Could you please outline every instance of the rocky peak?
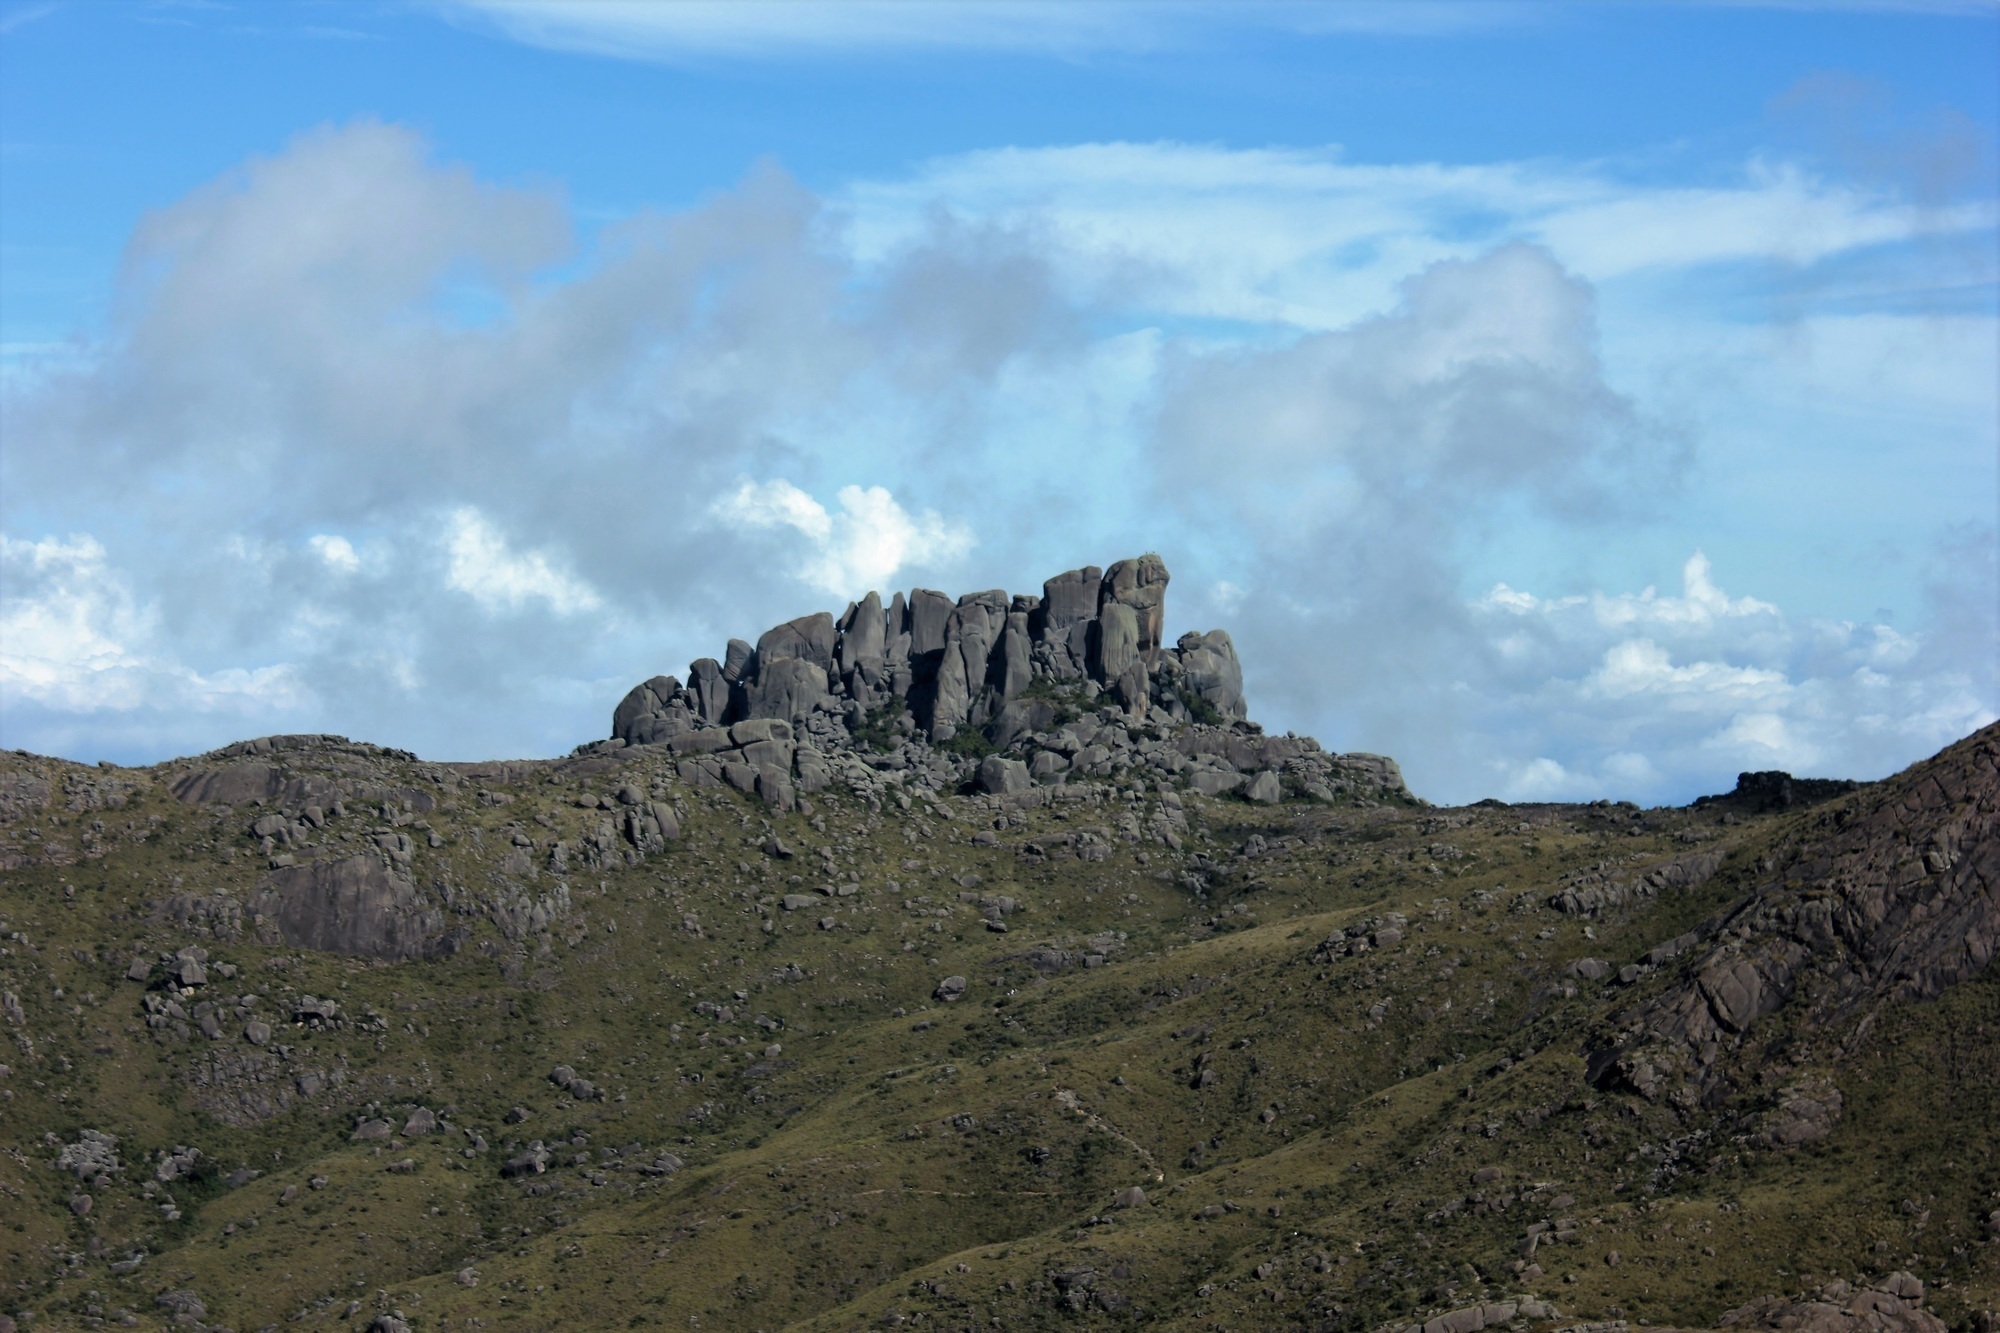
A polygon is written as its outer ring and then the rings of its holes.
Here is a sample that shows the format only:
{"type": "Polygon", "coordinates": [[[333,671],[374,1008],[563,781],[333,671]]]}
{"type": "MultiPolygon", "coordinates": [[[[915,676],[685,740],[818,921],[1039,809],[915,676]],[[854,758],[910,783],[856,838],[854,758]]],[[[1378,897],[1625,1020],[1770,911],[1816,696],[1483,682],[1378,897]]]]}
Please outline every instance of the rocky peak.
{"type": "Polygon", "coordinates": [[[750,642],[730,639],[723,661],[705,657],[689,665],[687,682],[662,674],[633,687],[614,712],[609,747],[665,745],[715,767],[738,763],[754,767],[779,804],[789,803],[794,782],[811,787],[829,753],[893,749],[914,768],[957,766],[988,788],[1060,784],[1073,772],[1105,777],[1142,764],[1212,795],[1241,786],[1261,800],[1280,800],[1286,790],[1327,799],[1361,790],[1408,798],[1393,762],[1374,756],[1327,757],[1310,738],[1268,738],[1248,719],[1240,663],[1228,632],[1216,629],[1164,643],[1167,568],[1159,555],[1070,570],[1046,580],[1039,596],[992,589],[952,597],[928,588],[895,593],[886,605],[875,590],[836,616],[825,611],[786,621],[750,642]],[[784,730],[753,742],[736,739],[746,726],[767,724],[784,730]]]}
{"type": "Polygon", "coordinates": [[[800,617],[765,631],[754,644],[732,639],[722,662],[706,657],[690,665],[687,683],[667,674],[635,686],[614,712],[612,738],[634,745],[663,743],[688,732],[762,718],[802,726],[816,713],[841,719],[852,732],[879,710],[908,715],[910,727],[935,741],[947,741],[962,728],[975,728],[992,740],[1048,725],[1057,710],[1046,696],[1063,691],[1094,707],[1102,696],[1135,721],[1232,723],[1246,720],[1241,671],[1230,636],[1222,629],[1187,636],[1174,648],[1163,643],[1168,572],[1160,556],[1149,554],[1100,569],[1091,565],[1049,578],[1039,596],[987,589],[956,598],[922,587],[887,603],[874,591],[836,617],[826,611],[800,617]]]}

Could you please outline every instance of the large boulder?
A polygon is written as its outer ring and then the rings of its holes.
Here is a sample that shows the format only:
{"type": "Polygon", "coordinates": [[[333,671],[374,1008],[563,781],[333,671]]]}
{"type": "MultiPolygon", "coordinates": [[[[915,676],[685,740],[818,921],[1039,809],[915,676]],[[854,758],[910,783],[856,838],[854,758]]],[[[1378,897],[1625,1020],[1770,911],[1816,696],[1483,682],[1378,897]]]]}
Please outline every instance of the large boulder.
{"type": "Polygon", "coordinates": [[[962,597],[946,622],[944,649],[937,669],[935,702],[932,711],[932,725],[945,724],[956,726],[985,721],[979,708],[987,693],[989,665],[997,639],[1006,622],[1008,598],[998,590],[962,597]]]}
{"type": "Polygon", "coordinates": [[[1247,717],[1247,706],[1244,698],[1241,666],[1228,632],[1218,629],[1204,634],[1191,632],[1182,636],[1177,646],[1182,679],[1187,689],[1211,706],[1223,719],[1236,720],[1247,717]]]}
{"type": "Polygon", "coordinates": [[[706,724],[717,725],[727,721],[730,698],[730,682],[724,677],[722,665],[712,658],[702,658],[691,664],[688,690],[693,698],[696,713],[706,724]]]}
{"type": "Polygon", "coordinates": [[[759,675],[766,673],[778,661],[797,659],[807,661],[818,667],[823,675],[833,669],[837,633],[830,613],[820,612],[789,621],[768,631],[759,639],[756,650],[759,675]]]}
{"type": "Polygon", "coordinates": [[[1080,569],[1068,571],[1045,582],[1043,599],[1039,609],[1042,622],[1048,632],[1066,631],[1074,624],[1094,619],[1097,613],[1103,575],[1099,567],[1087,566],[1080,569]]]}
{"type": "Polygon", "coordinates": [[[886,622],[879,594],[871,590],[845,617],[840,626],[838,671],[844,679],[861,667],[881,668],[884,660],[886,622]]]}
{"type": "Polygon", "coordinates": [[[1134,613],[1138,637],[1137,650],[1150,669],[1158,665],[1164,625],[1164,601],[1169,575],[1159,555],[1149,553],[1141,557],[1118,561],[1107,570],[1103,580],[1099,614],[1101,620],[1108,605],[1120,605],[1130,608],[1134,613]]]}
{"type": "Polygon", "coordinates": [[[999,697],[1002,702],[1012,700],[1026,688],[1032,678],[1031,644],[1029,629],[1030,614],[1022,611],[1010,611],[1006,616],[995,661],[999,697]]]}
{"type": "Polygon", "coordinates": [[[747,710],[749,717],[795,721],[809,714],[816,703],[827,694],[828,680],[823,667],[802,658],[784,658],[773,662],[761,663],[759,673],[747,689],[747,710]]]}
{"type": "Polygon", "coordinates": [[[921,588],[911,592],[908,607],[912,655],[919,659],[942,651],[945,645],[946,624],[955,608],[952,600],[941,593],[921,588]]]}
{"type": "Polygon", "coordinates": [[[744,680],[755,673],[756,651],[750,644],[740,639],[732,638],[728,641],[722,670],[725,680],[733,684],[744,680]]]}
{"type": "Polygon", "coordinates": [[[1027,765],[1022,761],[991,754],[980,763],[977,776],[980,789],[990,794],[1007,794],[1027,790],[1031,784],[1027,765]]]}
{"type": "Polygon", "coordinates": [[[630,741],[633,727],[640,717],[663,712],[670,702],[681,690],[680,681],[669,675],[659,675],[635,687],[621,700],[614,712],[612,736],[630,741]]]}

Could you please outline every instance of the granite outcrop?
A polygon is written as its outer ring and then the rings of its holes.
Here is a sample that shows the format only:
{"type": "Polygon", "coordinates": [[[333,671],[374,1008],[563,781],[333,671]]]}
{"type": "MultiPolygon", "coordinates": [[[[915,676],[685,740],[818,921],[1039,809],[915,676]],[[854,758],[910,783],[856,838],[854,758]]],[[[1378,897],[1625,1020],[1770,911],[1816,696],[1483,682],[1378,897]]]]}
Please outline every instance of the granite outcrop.
{"type": "MultiPolygon", "coordinates": [[[[1748,889],[1711,917],[1622,970],[1631,981],[1657,969],[1667,982],[1618,1015],[1588,1060],[1591,1081],[1692,1108],[1733,1103],[1752,1093],[1764,1051],[1794,1034],[1810,1034],[1832,1064],[1861,1037],[1888,1003],[1931,999],[1987,969],[2000,951],[2000,727],[1989,726],[1926,762],[1830,806],[1803,813],[1785,841],[1740,873],[1748,889]]],[[[1840,1097],[1823,1068],[1796,1069],[1790,1083],[1745,1107],[1757,1117],[1753,1136],[1772,1147],[1788,1147],[1826,1137],[1840,1116],[1840,1097]]]]}
{"type": "Polygon", "coordinates": [[[1080,778],[1115,778],[1132,772],[1213,798],[1234,794],[1267,805],[1290,797],[1322,800],[1413,801],[1393,760],[1370,754],[1330,755],[1309,737],[1268,736],[1248,716],[1241,665],[1231,636],[1220,628],[1165,642],[1167,567],[1157,554],[1058,573],[1035,595],[988,590],[952,597],[923,587],[884,599],[874,590],[841,612],[804,615],[768,630],[754,643],[732,638],[722,657],[692,662],[685,680],[663,673],[634,686],[613,711],[611,738],[591,748],[660,745],[678,755],[682,777],[700,784],[728,784],[783,808],[834,780],[856,754],[871,766],[913,769],[998,796],[1024,796],[1080,778]]]}

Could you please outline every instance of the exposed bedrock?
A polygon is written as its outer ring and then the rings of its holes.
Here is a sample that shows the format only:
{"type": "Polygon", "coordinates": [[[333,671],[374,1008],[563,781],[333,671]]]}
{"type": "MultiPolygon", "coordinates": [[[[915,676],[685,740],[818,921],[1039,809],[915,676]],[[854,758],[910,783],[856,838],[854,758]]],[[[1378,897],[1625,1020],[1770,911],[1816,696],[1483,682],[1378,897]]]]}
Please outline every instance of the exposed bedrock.
{"type": "MultiPolygon", "coordinates": [[[[1832,805],[1802,814],[1790,840],[1744,873],[1748,891],[1692,930],[1652,950],[1627,971],[1666,970],[1669,982],[1620,1016],[1590,1057],[1591,1078],[1656,1098],[1715,1105],[1747,1091],[1766,1047],[1807,1042],[1833,1052],[1852,1044],[1884,1003],[1931,999],[1989,966],[2000,951],[2000,725],[1989,726],[1925,763],[1832,805]]],[[[1840,1107],[1803,1076],[1778,1094],[1767,1126],[1774,1141],[1789,1145],[1825,1135],[1840,1107]]]]}
{"type": "Polygon", "coordinates": [[[1372,755],[1328,756],[1309,738],[1265,738],[1248,717],[1241,666],[1230,634],[1220,628],[1164,642],[1168,570],[1158,555],[1148,555],[1056,574],[1036,595],[984,589],[955,598],[922,587],[884,599],[874,590],[836,616],[822,612],[787,621],[750,642],[730,639],[723,659],[701,658],[689,666],[686,685],[673,675],[658,675],[633,688],[613,713],[612,744],[673,746],[711,779],[770,794],[779,805],[818,785],[829,753],[910,743],[942,747],[975,730],[986,747],[1019,750],[1024,765],[1047,752],[1034,771],[1037,783],[1061,783],[1073,774],[1100,776],[1131,765],[1125,750],[1144,742],[1124,730],[1148,727],[1169,776],[1212,795],[1252,786],[1242,775],[1272,775],[1256,787],[1264,800],[1282,791],[1317,798],[1408,794],[1393,762],[1372,755]],[[759,721],[788,727],[778,746],[754,759],[728,738],[733,728],[759,721]]]}

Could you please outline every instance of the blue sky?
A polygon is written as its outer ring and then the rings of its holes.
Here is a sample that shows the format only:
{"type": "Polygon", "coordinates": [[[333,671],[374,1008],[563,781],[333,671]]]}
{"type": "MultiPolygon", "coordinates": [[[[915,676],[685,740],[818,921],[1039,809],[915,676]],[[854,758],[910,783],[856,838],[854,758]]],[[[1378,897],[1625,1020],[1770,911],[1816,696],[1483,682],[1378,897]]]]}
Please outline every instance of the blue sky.
{"type": "Polygon", "coordinates": [[[599,734],[626,687],[785,617],[897,586],[1033,588],[1055,571],[1157,548],[1172,568],[1171,629],[1230,627],[1245,655],[1254,714],[1342,748],[1395,753],[1423,795],[1684,800],[1752,768],[1879,777],[1995,717],[2000,325],[2000,5],[1969,4],[1103,4],[139,3],[0,4],[0,743],[87,759],[149,760],[276,730],[334,730],[447,758],[554,753],[599,734]]]}

